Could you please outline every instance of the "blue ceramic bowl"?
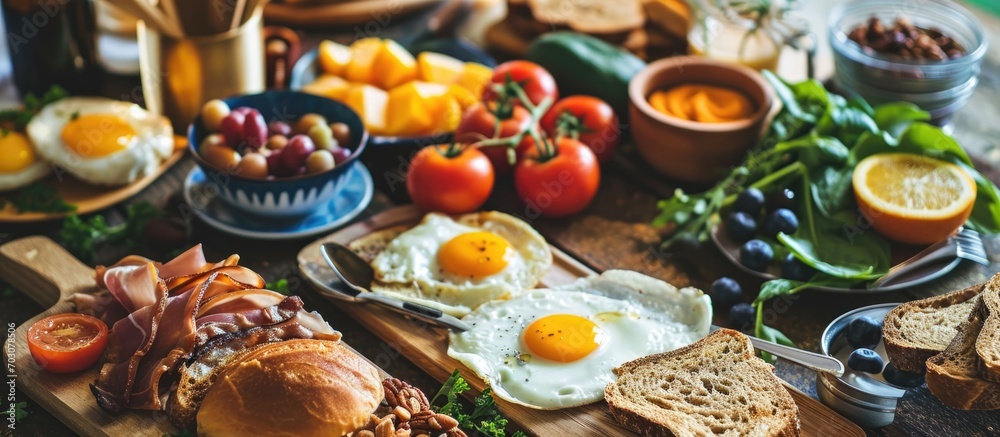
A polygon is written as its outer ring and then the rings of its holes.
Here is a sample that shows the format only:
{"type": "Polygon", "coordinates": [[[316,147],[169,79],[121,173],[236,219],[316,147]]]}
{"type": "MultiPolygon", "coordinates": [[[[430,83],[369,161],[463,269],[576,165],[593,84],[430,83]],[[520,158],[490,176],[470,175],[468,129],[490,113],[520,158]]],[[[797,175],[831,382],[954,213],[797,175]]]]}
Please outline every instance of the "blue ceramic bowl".
{"type": "Polygon", "coordinates": [[[352,133],[350,143],[340,145],[353,151],[348,160],[328,171],[314,174],[272,179],[254,179],[241,176],[234,171],[215,167],[203,159],[198,152],[202,139],[211,133],[204,128],[200,115],[190,126],[188,132],[189,148],[196,162],[217,190],[221,199],[237,209],[254,214],[272,217],[293,217],[308,214],[336,197],[347,181],[348,169],[358,161],[368,141],[368,135],[359,116],[347,106],[339,102],[322,97],[294,91],[270,91],[258,94],[240,96],[224,99],[230,108],[249,107],[259,110],[268,122],[278,119],[291,122],[308,113],[322,114],[329,122],[341,122],[346,124],[352,133]]]}

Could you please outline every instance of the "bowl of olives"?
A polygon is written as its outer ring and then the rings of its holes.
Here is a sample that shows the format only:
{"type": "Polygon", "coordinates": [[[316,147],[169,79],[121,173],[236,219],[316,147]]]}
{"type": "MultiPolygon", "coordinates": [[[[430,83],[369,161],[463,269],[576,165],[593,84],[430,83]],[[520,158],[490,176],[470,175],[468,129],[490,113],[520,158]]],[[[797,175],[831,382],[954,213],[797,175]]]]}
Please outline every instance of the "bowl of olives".
{"type": "Polygon", "coordinates": [[[368,134],[359,116],[348,106],[326,98],[293,91],[270,91],[262,93],[208,101],[188,130],[189,148],[195,160],[223,201],[239,210],[258,215],[274,217],[293,217],[308,214],[336,197],[345,183],[348,170],[359,159],[368,140],[368,134]]]}

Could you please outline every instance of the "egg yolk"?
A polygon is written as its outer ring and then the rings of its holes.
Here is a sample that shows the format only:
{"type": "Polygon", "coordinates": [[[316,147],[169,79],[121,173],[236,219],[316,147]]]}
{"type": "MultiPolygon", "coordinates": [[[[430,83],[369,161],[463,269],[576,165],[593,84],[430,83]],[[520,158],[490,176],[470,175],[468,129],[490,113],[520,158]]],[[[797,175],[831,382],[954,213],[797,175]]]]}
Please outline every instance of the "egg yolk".
{"type": "Polygon", "coordinates": [[[529,324],[522,333],[522,339],[526,346],[533,354],[553,361],[565,363],[578,360],[590,354],[606,341],[607,337],[598,325],[583,317],[566,314],[556,314],[542,317],[529,324]]]}
{"type": "Polygon", "coordinates": [[[508,264],[505,256],[510,245],[505,239],[493,233],[484,231],[477,231],[459,235],[442,245],[437,254],[438,263],[444,271],[457,276],[476,278],[480,278],[492,275],[504,269],[508,264]]]}
{"type": "Polygon", "coordinates": [[[22,134],[15,132],[8,132],[5,134],[0,134],[0,173],[12,173],[20,171],[34,163],[36,160],[35,153],[28,139],[22,134]]]}
{"type": "Polygon", "coordinates": [[[119,117],[99,114],[81,115],[68,122],[63,129],[61,135],[62,142],[71,150],[82,157],[95,157],[106,156],[123,150],[130,144],[136,133],[130,124],[119,117]]]}

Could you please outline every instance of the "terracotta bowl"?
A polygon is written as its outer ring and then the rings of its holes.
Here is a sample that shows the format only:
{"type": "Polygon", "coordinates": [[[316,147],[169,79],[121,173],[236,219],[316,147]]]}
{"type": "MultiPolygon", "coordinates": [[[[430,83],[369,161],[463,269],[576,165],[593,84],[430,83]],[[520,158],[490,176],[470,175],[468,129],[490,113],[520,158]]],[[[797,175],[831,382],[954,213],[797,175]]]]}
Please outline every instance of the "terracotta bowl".
{"type": "Polygon", "coordinates": [[[692,57],[677,57],[660,60],[650,64],[632,79],[629,86],[631,134],[639,152],[652,167],[668,177],[687,182],[706,183],[718,180],[743,159],[747,151],[759,139],[765,121],[774,101],[773,90],[760,73],[747,67],[692,57]],[[717,85],[741,91],[754,103],[756,109],[748,119],[721,123],[705,123],[690,121],[667,115],[653,108],[646,99],[654,91],[691,83],[717,85]]]}

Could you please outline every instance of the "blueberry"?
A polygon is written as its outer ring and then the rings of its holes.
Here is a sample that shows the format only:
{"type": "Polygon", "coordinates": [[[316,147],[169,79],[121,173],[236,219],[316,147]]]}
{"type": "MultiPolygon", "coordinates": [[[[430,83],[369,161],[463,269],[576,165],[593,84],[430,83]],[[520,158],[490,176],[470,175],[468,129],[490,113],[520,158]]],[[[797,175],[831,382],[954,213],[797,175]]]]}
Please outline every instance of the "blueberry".
{"type": "Polygon", "coordinates": [[[768,266],[773,259],[773,250],[769,244],[761,240],[753,239],[742,245],[740,249],[740,262],[746,267],[753,270],[762,272],[766,270],[768,266]]]}
{"type": "Polygon", "coordinates": [[[709,294],[714,306],[718,308],[725,308],[730,307],[742,300],[742,290],[740,286],[734,279],[727,277],[721,277],[713,282],[710,287],[709,294]]]}
{"type": "Polygon", "coordinates": [[[763,229],[765,235],[772,237],[776,237],[779,233],[792,234],[798,229],[798,220],[795,214],[790,209],[780,208],[770,213],[765,219],[763,229]]]}
{"type": "Polygon", "coordinates": [[[729,237],[738,243],[743,243],[753,238],[757,230],[757,225],[756,221],[751,215],[741,211],[737,211],[730,215],[726,221],[726,230],[729,237]]]}
{"type": "Polygon", "coordinates": [[[765,198],[763,193],[757,188],[749,188],[739,194],[733,206],[735,211],[739,211],[747,213],[752,217],[758,217],[765,204],[765,198]]]}
{"type": "Polygon", "coordinates": [[[769,193],[766,198],[766,208],[769,210],[774,210],[780,208],[792,208],[795,204],[795,192],[790,189],[786,188],[775,192],[769,193]]]}
{"type": "Polygon", "coordinates": [[[871,317],[867,316],[861,316],[853,319],[849,322],[846,328],[846,338],[848,343],[855,348],[864,348],[875,349],[881,340],[882,334],[882,322],[871,317]]]}
{"type": "Polygon", "coordinates": [[[848,367],[856,371],[874,374],[879,374],[882,370],[884,365],[882,357],[878,355],[878,353],[873,350],[865,348],[859,348],[852,352],[847,361],[848,367]]]}
{"type": "Polygon", "coordinates": [[[741,331],[747,331],[752,330],[755,325],[756,319],[756,308],[748,303],[738,303],[731,308],[729,312],[729,318],[730,326],[741,331]]]}
{"type": "Polygon", "coordinates": [[[913,388],[918,387],[923,384],[925,380],[925,376],[923,373],[913,372],[906,372],[898,369],[890,362],[884,367],[882,374],[883,378],[888,382],[895,385],[907,388],[913,388]]]}
{"type": "Polygon", "coordinates": [[[787,279],[799,281],[808,281],[816,274],[816,270],[811,267],[800,260],[793,254],[789,253],[780,263],[781,277],[787,279]]]}

